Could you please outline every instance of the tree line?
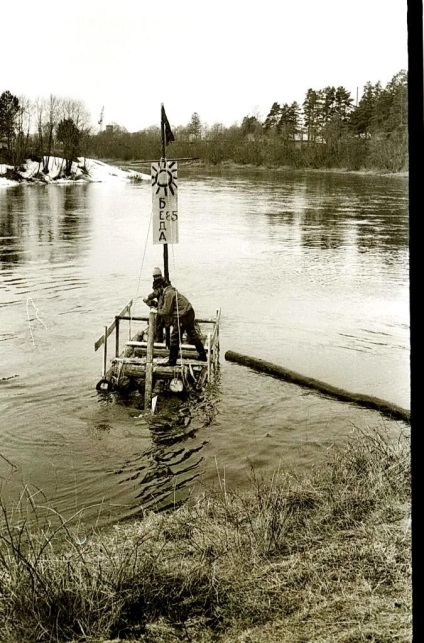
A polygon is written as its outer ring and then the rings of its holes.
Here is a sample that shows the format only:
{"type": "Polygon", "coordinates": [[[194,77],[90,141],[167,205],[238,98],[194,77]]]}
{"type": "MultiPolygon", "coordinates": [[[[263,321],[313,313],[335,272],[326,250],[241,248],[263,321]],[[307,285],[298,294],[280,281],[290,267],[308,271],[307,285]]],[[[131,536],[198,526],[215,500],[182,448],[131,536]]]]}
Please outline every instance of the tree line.
{"type": "MultiPolygon", "coordinates": [[[[203,124],[198,113],[194,112],[188,125],[172,128],[176,140],[168,147],[167,157],[198,157],[208,163],[233,162],[237,164],[272,167],[370,169],[393,171],[406,170],[408,165],[408,79],[406,71],[400,70],[384,88],[381,83],[366,82],[360,101],[355,104],[352,95],[343,87],[327,87],[318,90],[308,89],[302,104],[274,102],[264,120],[257,115],[247,115],[237,124],[227,127],[217,123],[211,126],[203,124]]],[[[39,100],[34,103],[5,91],[0,97],[0,158],[18,168],[28,157],[41,159],[44,171],[48,172],[48,160],[52,155],[61,156],[66,160],[65,174],[71,172],[72,160],[79,156],[124,161],[153,160],[161,157],[161,135],[159,126],[153,126],[137,132],[129,132],[117,123],[107,124],[104,130],[93,132],[89,126],[89,115],[82,102],[51,96],[46,100],[39,100]]]]}
{"type": "Polygon", "coordinates": [[[16,171],[29,158],[40,161],[43,173],[47,174],[49,170],[49,159],[53,156],[60,156],[64,158],[64,174],[70,176],[72,163],[77,157],[86,152],[88,140],[91,135],[91,131],[89,126],[90,116],[83,103],[69,98],[63,98],[52,95],[47,99],[37,99],[34,103],[24,97],[19,98],[6,89],[0,96],[0,161],[12,165],[16,171]]]}

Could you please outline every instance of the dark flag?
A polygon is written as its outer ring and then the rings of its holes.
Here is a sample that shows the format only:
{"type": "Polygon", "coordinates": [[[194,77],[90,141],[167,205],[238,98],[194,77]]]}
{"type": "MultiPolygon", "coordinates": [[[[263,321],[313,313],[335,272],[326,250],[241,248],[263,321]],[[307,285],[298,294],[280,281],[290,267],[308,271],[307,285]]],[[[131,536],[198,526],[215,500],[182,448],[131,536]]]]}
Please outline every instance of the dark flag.
{"type": "Polygon", "coordinates": [[[163,104],[161,107],[161,120],[162,132],[164,132],[165,136],[165,140],[166,144],[170,143],[176,140],[175,139],[175,138],[172,131],[167,117],[164,108],[163,104]]]}

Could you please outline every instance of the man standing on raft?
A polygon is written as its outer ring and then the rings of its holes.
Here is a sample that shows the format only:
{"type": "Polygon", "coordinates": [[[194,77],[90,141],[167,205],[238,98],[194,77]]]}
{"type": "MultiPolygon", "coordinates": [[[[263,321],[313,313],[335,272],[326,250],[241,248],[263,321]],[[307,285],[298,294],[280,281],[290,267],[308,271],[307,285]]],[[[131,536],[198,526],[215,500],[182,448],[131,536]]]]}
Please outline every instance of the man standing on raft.
{"type": "Polygon", "coordinates": [[[201,361],[207,361],[207,358],[204,346],[195,327],[195,312],[189,300],[161,276],[156,276],[154,284],[156,293],[158,294],[158,303],[157,312],[164,321],[166,327],[172,326],[172,330],[170,340],[170,349],[168,365],[175,366],[177,361],[180,341],[185,331],[187,334],[189,343],[194,345],[201,361]]]}

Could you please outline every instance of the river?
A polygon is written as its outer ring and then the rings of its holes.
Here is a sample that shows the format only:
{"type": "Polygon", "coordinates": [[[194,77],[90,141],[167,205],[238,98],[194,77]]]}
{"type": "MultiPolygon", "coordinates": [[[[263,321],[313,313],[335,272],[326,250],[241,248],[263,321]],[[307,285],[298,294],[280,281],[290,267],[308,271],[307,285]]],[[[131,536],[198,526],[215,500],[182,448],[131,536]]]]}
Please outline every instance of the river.
{"type": "Polygon", "coordinates": [[[0,479],[3,504],[19,507],[19,511],[56,512],[79,523],[81,530],[176,505],[217,483],[243,489],[252,474],[269,475],[280,469],[303,471],[320,464],[334,445],[368,428],[395,433],[409,428],[376,412],[334,399],[225,361],[225,351],[233,350],[266,360],[348,391],[377,397],[409,410],[410,400],[408,196],[406,178],[324,172],[276,171],[217,172],[179,168],[179,243],[169,247],[170,279],[192,302],[198,316],[211,316],[221,307],[221,364],[218,384],[197,403],[148,423],[140,414],[139,399],[98,395],[95,387],[102,370],[102,351],[94,352],[94,342],[129,300],[136,299],[135,314],[148,312],[141,299],[151,290],[151,268],[162,263],[162,247],[151,243],[151,184],[116,181],[66,185],[20,185],[0,188],[0,479]]]}

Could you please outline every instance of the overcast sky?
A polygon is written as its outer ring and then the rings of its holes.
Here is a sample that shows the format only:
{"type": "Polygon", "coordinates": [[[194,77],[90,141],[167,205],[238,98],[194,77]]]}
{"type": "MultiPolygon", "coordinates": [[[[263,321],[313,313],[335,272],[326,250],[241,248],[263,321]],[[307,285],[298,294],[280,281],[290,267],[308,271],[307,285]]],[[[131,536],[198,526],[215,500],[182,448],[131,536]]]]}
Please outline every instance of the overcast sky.
{"type": "Polygon", "coordinates": [[[132,132],[160,123],[160,104],[164,103],[171,126],[186,125],[196,111],[203,123],[231,125],[247,115],[266,116],[275,100],[280,103],[303,102],[307,90],[343,85],[356,101],[357,87],[360,96],[366,81],[387,83],[399,71],[408,67],[407,42],[407,0],[262,0],[252,3],[240,0],[158,0],[70,0],[65,2],[26,0],[19,2],[3,2],[0,11],[1,36],[0,93],[6,90],[31,99],[53,95],[84,101],[95,127],[104,106],[104,124],[115,122],[132,132]]]}

